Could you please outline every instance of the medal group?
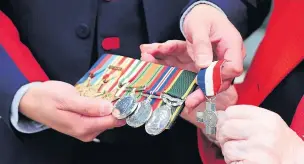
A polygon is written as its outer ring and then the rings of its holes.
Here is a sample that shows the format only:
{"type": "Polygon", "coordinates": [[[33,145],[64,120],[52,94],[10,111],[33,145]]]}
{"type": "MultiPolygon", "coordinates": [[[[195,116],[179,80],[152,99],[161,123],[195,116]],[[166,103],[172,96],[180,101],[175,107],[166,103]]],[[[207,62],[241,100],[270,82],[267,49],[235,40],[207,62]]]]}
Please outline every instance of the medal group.
{"type": "Polygon", "coordinates": [[[147,133],[151,135],[158,135],[166,129],[170,128],[180,113],[183,108],[185,98],[193,91],[196,86],[195,79],[196,75],[195,73],[179,69],[175,67],[165,66],[117,55],[107,54],[103,54],[100,58],[83,78],[79,80],[75,86],[76,88],[82,96],[95,97],[108,100],[114,103],[115,110],[112,111],[113,116],[119,119],[126,119],[127,124],[133,128],[137,128],[144,125],[147,133]]]}

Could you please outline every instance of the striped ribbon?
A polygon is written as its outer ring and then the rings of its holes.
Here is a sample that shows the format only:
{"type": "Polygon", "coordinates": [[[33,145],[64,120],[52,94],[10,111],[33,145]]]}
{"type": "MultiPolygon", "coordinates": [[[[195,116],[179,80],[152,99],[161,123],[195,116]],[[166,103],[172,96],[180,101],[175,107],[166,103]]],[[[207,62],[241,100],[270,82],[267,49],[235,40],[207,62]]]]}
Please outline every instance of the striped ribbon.
{"type": "Polygon", "coordinates": [[[109,72],[111,72],[114,70],[109,69],[109,66],[115,64],[116,66],[118,62],[121,61],[122,57],[116,56],[112,56],[111,54],[111,58],[109,60],[102,68],[106,70],[102,73],[104,74],[100,74],[96,76],[95,76],[94,80],[92,80],[93,85],[101,85],[99,84],[103,83],[104,78],[105,79],[108,79],[109,77],[109,72]]]}
{"type": "Polygon", "coordinates": [[[94,70],[94,68],[95,70],[97,66],[98,67],[100,62],[101,62],[103,61],[108,59],[105,59],[111,57],[111,55],[105,54],[101,56],[97,61],[85,75],[76,83],[79,84],[84,83],[84,81],[86,81],[90,75],[90,71],[94,70]]]}
{"type": "Polygon", "coordinates": [[[201,69],[198,74],[197,77],[197,83],[200,88],[205,95],[205,96],[209,97],[210,96],[214,96],[218,93],[222,83],[221,73],[221,69],[225,61],[226,60],[218,60],[220,61],[216,61],[212,62],[210,66],[205,69],[201,69]]]}
{"type": "MultiPolygon", "coordinates": [[[[151,84],[151,86],[143,93],[153,95],[159,96],[163,91],[166,87],[167,85],[171,85],[170,84],[169,82],[176,77],[179,72],[179,71],[177,68],[173,67],[165,66],[155,79],[153,81],[151,84]]],[[[162,101],[159,99],[153,99],[151,102],[153,109],[157,109],[156,108],[162,101]]]]}
{"type": "MultiPolygon", "coordinates": [[[[195,89],[195,85],[196,79],[195,81],[196,74],[192,72],[186,71],[180,71],[179,73],[171,83],[171,85],[163,92],[171,96],[177,98],[181,98],[179,99],[183,100],[195,89]]],[[[185,105],[182,105],[175,108],[170,120],[170,122],[167,128],[169,129],[172,125],[182,110],[184,106],[185,105]]]]}
{"type": "Polygon", "coordinates": [[[115,83],[107,90],[110,92],[112,92],[115,88],[115,92],[116,92],[118,88],[117,86],[119,85],[119,81],[124,74],[125,74],[128,69],[126,68],[130,68],[135,61],[135,59],[129,58],[128,59],[130,60],[125,61],[127,62],[123,64],[122,69],[123,70],[119,71],[119,76],[118,76],[119,78],[113,82],[115,83]]]}
{"type": "MultiPolygon", "coordinates": [[[[156,64],[151,64],[151,66],[146,70],[144,74],[142,74],[140,78],[135,82],[131,84],[131,89],[132,87],[139,88],[143,87],[145,88],[150,85],[155,78],[156,78],[159,73],[164,67],[164,66],[156,64]]],[[[139,94],[136,97],[141,99],[138,101],[142,101],[147,97],[141,96],[143,94],[139,94]]]]}
{"type": "MultiPolygon", "coordinates": [[[[115,87],[115,83],[116,85],[121,74],[121,71],[113,70],[111,70],[108,75],[107,73],[106,76],[105,74],[104,81],[106,78],[111,81],[109,81],[100,87],[99,90],[101,92],[105,91],[109,92],[115,87]]],[[[110,64],[113,66],[118,66],[123,70],[124,70],[128,67],[130,62],[134,61],[134,59],[130,58],[122,57],[122,59],[117,63],[110,64]]]]}
{"type": "MultiPolygon", "coordinates": [[[[144,64],[142,66],[138,71],[139,72],[133,72],[132,77],[131,75],[128,79],[128,81],[134,81],[131,84],[131,85],[136,82],[140,79],[141,76],[142,78],[142,74],[146,74],[144,73],[149,69],[152,64],[147,62],[143,62],[144,64]],[[138,77],[140,78],[137,78],[138,77]]],[[[126,88],[123,89],[122,89],[117,93],[115,94],[118,95],[118,97],[122,97],[121,96],[126,93],[124,93],[126,88]]]]}

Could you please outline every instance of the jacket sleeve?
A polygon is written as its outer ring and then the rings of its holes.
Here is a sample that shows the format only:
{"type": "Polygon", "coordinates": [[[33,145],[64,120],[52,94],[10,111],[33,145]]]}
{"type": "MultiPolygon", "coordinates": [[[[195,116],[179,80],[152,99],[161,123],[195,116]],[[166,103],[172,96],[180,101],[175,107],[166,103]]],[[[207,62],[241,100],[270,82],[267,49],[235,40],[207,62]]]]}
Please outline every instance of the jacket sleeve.
{"type": "Polygon", "coordinates": [[[1,120],[0,121],[4,121],[9,127],[9,128],[13,130],[10,121],[10,114],[12,102],[16,93],[23,85],[33,82],[40,81],[44,81],[48,80],[48,78],[27,47],[20,41],[19,34],[16,28],[12,22],[4,13],[0,11],[0,116],[1,120]]]}
{"type": "Polygon", "coordinates": [[[256,0],[189,0],[188,4],[183,11],[182,14],[192,5],[200,1],[202,2],[203,1],[208,3],[213,4],[223,11],[227,16],[228,18],[241,34],[243,38],[246,38],[262,24],[264,19],[266,18],[269,11],[270,11],[271,1],[272,0],[264,0],[260,1],[256,0]]]}

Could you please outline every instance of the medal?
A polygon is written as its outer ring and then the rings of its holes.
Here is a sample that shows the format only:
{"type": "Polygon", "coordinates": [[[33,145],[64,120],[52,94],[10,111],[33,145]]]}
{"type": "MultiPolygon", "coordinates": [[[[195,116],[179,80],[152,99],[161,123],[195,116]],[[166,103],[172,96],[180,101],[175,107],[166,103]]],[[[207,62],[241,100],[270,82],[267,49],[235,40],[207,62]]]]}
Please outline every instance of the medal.
{"type": "Polygon", "coordinates": [[[177,106],[181,105],[184,102],[179,99],[177,99],[165,94],[162,94],[161,97],[165,104],[158,108],[154,111],[151,117],[145,125],[145,129],[147,133],[154,136],[155,135],[157,135],[164,131],[170,122],[170,121],[172,114],[172,109],[177,106]]]}
{"type": "Polygon", "coordinates": [[[172,106],[174,106],[175,105],[170,102],[172,101],[167,101],[168,97],[168,96],[160,94],[165,88],[165,87],[178,73],[179,72],[177,68],[172,67],[168,67],[166,66],[161,72],[155,80],[153,80],[152,85],[149,90],[145,91],[147,93],[154,96],[161,95],[160,97],[165,103],[165,105],[163,105],[153,111],[151,118],[149,119],[145,125],[145,129],[148,134],[153,135],[157,135],[161,133],[166,127],[170,121],[170,120],[172,113],[172,106]]]}
{"type": "Polygon", "coordinates": [[[143,125],[148,121],[152,114],[152,107],[150,103],[151,103],[151,97],[150,95],[147,99],[138,103],[138,106],[135,112],[130,116],[126,119],[126,123],[130,126],[134,128],[137,128],[143,125]]]}
{"type": "MultiPolygon", "coordinates": [[[[144,100],[139,102],[138,105],[138,106],[134,113],[126,119],[127,124],[132,127],[135,128],[137,128],[143,125],[148,121],[152,114],[153,110],[151,104],[152,99],[151,99],[153,95],[151,94],[144,100]]],[[[138,90],[142,90],[142,91],[146,89],[146,86],[142,86],[143,84],[147,85],[151,85],[150,84],[154,79],[163,66],[159,65],[151,64],[147,70],[143,72],[140,76],[136,81],[132,83],[132,85],[128,86],[127,89],[132,88],[134,86],[133,88],[137,88],[138,90]]]]}
{"type": "Polygon", "coordinates": [[[206,134],[209,135],[215,135],[216,133],[217,116],[216,111],[216,103],[215,105],[216,94],[218,93],[222,83],[221,74],[221,69],[225,61],[226,60],[219,60],[221,61],[216,61],[211,63],[211,64],[208,68],[200,70],[197,77],[197,82],[200,88],[203,92],[207,100],[206,103],[206,107],[205,111],[198,111],[196,114],[196,118],[197,122],[200,122],[205,124],[206,129],[206,134]]]}
{"type": "Polygon", "coordinates": [[[206,103],[206,107],[205,111],[196,113],[197,121],[205,124],[205,130],[206,134],[211,135],[216,133],[217,116],[216,111],[215,97],[212,98],[207,100],[206,103]]]}
{"type": "Polygon", "coordinates": [[[135,90],[137,89],[133,89],[133,90],[128,96],[127,94],[123,96],[123,97],[118,100],[117,101],[114,105],[114,109],[116,109],[120,112],[118,113],[112,113],[114,117],[116,117],[118,119],[124,119],[126,118],[134,112],[137,107],[138,103],[137,104],[135,90]]]}

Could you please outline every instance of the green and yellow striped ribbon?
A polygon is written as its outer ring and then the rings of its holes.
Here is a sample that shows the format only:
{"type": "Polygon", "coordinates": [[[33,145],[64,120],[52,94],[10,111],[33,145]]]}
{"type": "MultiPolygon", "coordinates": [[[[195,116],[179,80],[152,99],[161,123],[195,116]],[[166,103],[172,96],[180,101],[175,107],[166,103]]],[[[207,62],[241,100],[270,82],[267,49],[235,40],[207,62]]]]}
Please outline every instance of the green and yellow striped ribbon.
{"type": "MultiPolygon", "coordinates": [[[[165,91],[165,93],[173,97],[182,99],[183,101],[194,89],[196,84],[195,81],[196,74],[192,72],[186,71],[181,71],[171,84],[165,91]]],[[[184,104],[175,109],[171,117],[171,119],[167,129],[169,129],[176,119],[182,110],[184,106],[184,104]]]]}

